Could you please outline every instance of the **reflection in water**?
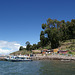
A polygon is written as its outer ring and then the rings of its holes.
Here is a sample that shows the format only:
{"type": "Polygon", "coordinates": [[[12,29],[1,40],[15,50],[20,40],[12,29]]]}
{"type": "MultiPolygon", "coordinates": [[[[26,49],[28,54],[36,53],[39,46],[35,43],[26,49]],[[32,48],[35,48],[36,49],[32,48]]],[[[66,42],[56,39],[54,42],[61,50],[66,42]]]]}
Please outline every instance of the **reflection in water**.
{"type": "Polygon", "coordinates": [[[48,60],[50,61],[46,60],[42,61],[43,60],[39,61],[33,61],[29,62],[31,61],[27,62],[12,62],[4,61],[0,61],[0,75],[75,75],[75,61],[71,61],[69,62],[65,61],[67,62],[58,61],[52,60],[54,61],[48,60]]]}

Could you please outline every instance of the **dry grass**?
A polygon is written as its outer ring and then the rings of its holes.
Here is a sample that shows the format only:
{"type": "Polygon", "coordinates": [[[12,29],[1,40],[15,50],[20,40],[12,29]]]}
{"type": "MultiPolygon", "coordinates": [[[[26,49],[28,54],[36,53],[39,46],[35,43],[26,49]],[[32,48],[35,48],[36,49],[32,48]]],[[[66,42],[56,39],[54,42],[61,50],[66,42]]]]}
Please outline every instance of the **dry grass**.
{"type": "Polygon", "coordinates": [[[30,54],[31,52],[32,51],[22,50],[21,51],[17,51],[10,54],[11,55],[19,55],[22,54],[20,55],[30,54]]]}
{"type": "MultiPolygon", "coordinates": [[[[65,42],[61,42],[61,46],[59,47],[58,48],[58,49],[63,50],[69,50],[73,52],[74,55],[75,53],[75,39],[70,39],[72,40],[66,40],[65,42]]],[[[33,53],[31,51],[23,50],[21,51],[19,51],[11,53],[11,55],[17,55],[22,54],[23,55],[33,53]]],[[[39,48],[39,50],[46,49],[50,49],[52,47],[49,45],[43,48],[39,48]]]]}

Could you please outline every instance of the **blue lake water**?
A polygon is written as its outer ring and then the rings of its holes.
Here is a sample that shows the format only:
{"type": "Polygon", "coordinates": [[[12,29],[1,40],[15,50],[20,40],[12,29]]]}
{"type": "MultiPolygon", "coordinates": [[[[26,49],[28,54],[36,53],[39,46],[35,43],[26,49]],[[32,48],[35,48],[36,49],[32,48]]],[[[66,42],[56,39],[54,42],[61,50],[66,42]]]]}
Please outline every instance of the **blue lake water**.
{"type": "Polygon", "coordinates": [[[75,61],[68,61],[70,62],[67,61],[63,62],[65,61],[60,61],[52,60],[54,61],[50,60],[39,60],[41,61],[36,61],[22,62],[12,62],[4,61],[0,61],[0,75],[75,75],[75,61]]]}

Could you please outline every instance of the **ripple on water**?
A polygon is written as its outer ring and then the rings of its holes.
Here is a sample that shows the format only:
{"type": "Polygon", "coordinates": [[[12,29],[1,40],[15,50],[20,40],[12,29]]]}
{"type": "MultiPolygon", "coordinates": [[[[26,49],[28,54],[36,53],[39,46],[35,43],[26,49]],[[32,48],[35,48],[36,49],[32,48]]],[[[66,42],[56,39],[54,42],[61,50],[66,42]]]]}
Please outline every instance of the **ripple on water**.
{"type": "Polygon", "coordinates": [[[27,62],[12,62],[4,61],[0,61],[0,75],[75,75],[75,61],[73,62],[67,62],[55,61],[55,60],[53,61],[49,60],[50,61],[47,60],[43,61],[45,60],[41,61],[43,60],[39,61],[33,61],[29,62],[31,61],[27,62]]]}

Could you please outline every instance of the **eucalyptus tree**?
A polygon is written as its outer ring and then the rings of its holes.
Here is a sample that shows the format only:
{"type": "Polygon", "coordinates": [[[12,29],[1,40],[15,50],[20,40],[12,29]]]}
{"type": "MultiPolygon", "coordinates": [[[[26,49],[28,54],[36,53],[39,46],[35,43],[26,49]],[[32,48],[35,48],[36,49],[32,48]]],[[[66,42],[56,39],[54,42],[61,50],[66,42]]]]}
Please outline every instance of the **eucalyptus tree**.
{"type": "Polygon", "coordinates": [[[45,41],[44,38],[45,40],[45,35],[47,35],[46,38],[49,39],[47,40],[51,42],[51,48],[55,48],[59,46],[59,37],[58,26],[59,28],[58,23],[60,23],[56,20],[57,19],[53,20],[49,18],[48,17],[47,23],[43,24],[42,23],[42,27],[43,31],[40,33],[44,33],[43,32],[45,33],[41,35],[40,39],[41,41],[45,41]]]}
{"type": "Polygon", "coordinates": [[[70,30],[71,38],[74,39],[75,39],[75,19],[72,19],[71,22],[69,29],[70,30]]]}
{"type": "Polygon", "coordinates": [[[26,50],[30,50],[30,46],[31,46],[29,41],[28,41],[24,44],[26,44],[26,50]]]}
{"type": "Polygon", "coordinates": [[[23,50],[24,49],[23,46],[20,46],[19,51],[23,50]]]}

